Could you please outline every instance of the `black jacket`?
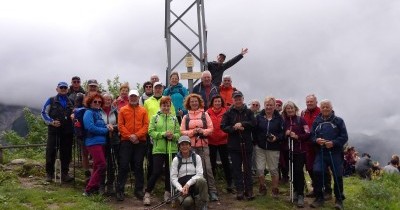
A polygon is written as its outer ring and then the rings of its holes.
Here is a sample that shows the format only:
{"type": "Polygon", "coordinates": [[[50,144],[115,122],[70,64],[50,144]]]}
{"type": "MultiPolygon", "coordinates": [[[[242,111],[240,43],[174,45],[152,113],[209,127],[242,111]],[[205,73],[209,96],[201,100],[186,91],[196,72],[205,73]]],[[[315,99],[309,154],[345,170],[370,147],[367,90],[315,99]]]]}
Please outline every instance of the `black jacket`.
{"type": "Polygon", "coordinates": [[[284,138],[283,121],[283,119],[279,112],[275,110],[272,119],[268,121],[265,117],[265,110],[263,110],[257,115],[256,120],[257,118],[257,123],[255,131],[256,135],[256,143],[260,148],[268,150],[279,151],[280,149],[280,145],[284,138]],[[273,142],[267,141],[267,134],[271,134],[275,136],[276,136],[277,140],[273,142]]]}
{"type": "Polygon", "coordinates": [[[257,123],[255,118],[253,112],[244,105],[241,109],[237,109],[233,106],[229,108],[227,112],[224,113],[221,123],[221,128],[224,132],[228,133],[228,149],[232,151],[241,151],[241,146],[242,140],[245,144],[245,150],[252,150],[253,145],[252,142],[252,132],[257,123]],[[239,121],[245,129],[242,131],[234,130],[233,126],[239,121]]]}
{"type": "Polygon", "coordinates": [[[243,58],[243,56],[244,55],[240,54],[238,55],[226,62],[221,64],[215,61],[213,62],[208,62],[207,64],[207,68],[210,72],[212,75],[212,82],[215,86],[219,87],[222,81],[222,78],[224,71],[231,67],[243,58]]]}

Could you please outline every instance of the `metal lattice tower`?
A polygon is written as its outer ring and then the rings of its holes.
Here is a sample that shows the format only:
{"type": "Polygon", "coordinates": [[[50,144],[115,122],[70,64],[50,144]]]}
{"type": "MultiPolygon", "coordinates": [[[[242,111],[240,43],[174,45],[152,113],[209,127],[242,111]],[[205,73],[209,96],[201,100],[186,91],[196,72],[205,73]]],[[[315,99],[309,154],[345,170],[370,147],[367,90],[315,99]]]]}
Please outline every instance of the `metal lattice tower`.
{"type": "MultiPolygon", "coordinates": [[[[202,55],[207,52],[207,31],[205,21],[204,0],[194,0],[191,4],[189,0],[165,0],[165,36],[167,48],[167,58],[168,64],[166,72],[166,83],[168,86],[169,80],[169,76],[171,72],[182,66],[182,62],[188,54],[191,54],[195,60],[199,64],[196,68],[200,71],[204,71],[204,65],[207,60],[202,61],[202,55]]],[[[193,80],[189,80],[189,89],[193,88],[193,80]]]]}

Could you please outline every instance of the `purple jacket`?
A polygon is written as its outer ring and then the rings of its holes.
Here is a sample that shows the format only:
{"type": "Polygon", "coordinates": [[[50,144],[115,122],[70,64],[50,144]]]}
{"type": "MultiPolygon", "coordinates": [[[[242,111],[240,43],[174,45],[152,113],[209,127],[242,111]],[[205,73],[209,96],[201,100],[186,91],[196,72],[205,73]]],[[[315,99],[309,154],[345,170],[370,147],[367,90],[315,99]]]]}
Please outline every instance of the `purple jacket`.
{"type": "MultiPolygon", "coordinates": [[[[298,139],[292,139],[293,141],[293,152],[296,154],[305,153],[307,149],[306,146],[306,141],[308,141],[310,136],[310,132],[308,126],[306,122],[303,117],[298,116],[294,116],[292,117],[288,117],[284,119],[284,132],[286,133],[287,130],[290,130],[295,133],[298,137],[298,139]],[[305,129],[305,127],[308,128],[308,129],[305,129]]],[[[283,143],[284,145],[285,150],[289,150],[288,144],[289,138],[289,136],[285,136],[285,139],[283,143]]]]}

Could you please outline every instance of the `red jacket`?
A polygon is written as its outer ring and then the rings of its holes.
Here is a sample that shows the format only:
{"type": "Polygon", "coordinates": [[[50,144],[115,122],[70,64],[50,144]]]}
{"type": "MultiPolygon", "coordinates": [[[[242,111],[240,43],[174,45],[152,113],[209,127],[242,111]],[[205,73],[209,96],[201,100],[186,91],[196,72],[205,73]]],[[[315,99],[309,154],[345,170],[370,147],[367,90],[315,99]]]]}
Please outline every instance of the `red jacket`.
{"type": "Polygon", "coordinates": [[[209,142],[207,142],[211,145],[215,145],[216,146],[220,145],[227,144],[228,138],[228,134],[223,131],[222,130],[220,127],[223,115],[226,111],[226,108],[224,107],[220,108],[222,109],[218,111],[214,111],[212,107],[208,109],[207,112],[209,115],[213,124],[214,129],[212,135],[211,134],[208,138],[209,142]]]}
{"type": "Polygon", "coordinates": [[[301,116],[303,117],[307,124],[310,129],[312,128],[312,125],[317,116],[320,114],[320,109],[321,108],[317,107],[313,110],[310,110],[306,109],[302,111],[301,116]]]}
{"type": "Polygon", "coordinates": [[[220,85],[219,90],[220,95],[223,99],[225,103],[225,106],[228,107],[232,105],[233,104],[232,93],[237,90],[236,88],[231,86],[229,87],[225,87],[222,85],[220,85]]]}

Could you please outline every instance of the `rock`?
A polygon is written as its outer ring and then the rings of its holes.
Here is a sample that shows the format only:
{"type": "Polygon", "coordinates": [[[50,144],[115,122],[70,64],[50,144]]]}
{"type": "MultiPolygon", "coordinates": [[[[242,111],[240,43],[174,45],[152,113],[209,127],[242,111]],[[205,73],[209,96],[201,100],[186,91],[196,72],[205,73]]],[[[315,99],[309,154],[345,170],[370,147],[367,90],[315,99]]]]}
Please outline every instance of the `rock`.
{"type": "Polygon", "coordinates": [[[26,163],[26,159],[15,159],[10,162],[12,165],[21,165],[26,163]]]}

